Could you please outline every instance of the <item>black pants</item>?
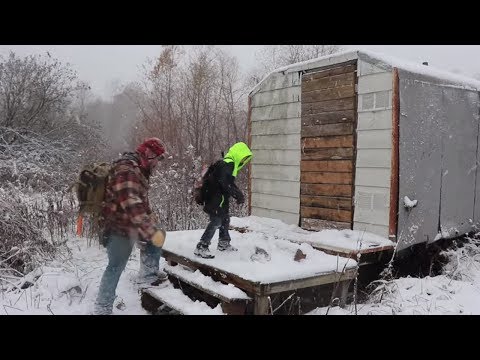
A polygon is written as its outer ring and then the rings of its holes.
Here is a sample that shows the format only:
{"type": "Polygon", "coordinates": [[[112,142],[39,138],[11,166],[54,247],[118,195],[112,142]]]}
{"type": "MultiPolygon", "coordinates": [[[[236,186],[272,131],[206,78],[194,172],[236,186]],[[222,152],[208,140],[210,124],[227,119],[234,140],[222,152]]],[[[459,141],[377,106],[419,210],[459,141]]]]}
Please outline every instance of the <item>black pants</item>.
{"type": "Polygon", "coordinates": [[[212,239],[217,229],[219,229],[219,242],[224,243],[230,243],[231,239],[228,231],[230,222],[230,216],[227,214],[223,216],[214,215],[210,215],[210,221],[203,234],[198,245],[206,247],[210,245],[212,239]]]}

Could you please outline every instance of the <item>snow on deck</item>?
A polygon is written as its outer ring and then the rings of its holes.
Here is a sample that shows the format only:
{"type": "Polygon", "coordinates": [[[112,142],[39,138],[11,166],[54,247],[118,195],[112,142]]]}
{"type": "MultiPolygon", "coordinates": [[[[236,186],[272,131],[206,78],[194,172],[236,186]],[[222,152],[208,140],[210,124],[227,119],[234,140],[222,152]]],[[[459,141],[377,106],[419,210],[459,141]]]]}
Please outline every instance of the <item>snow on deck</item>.
{"type": "Polygon", "coordinates": [[[224,315],[220,304],[213,308],[209,307],[206,303],[197,300],[193,301],[180,290],[175,288],[170,284],[169,286],[158,288],[150,288],[146,291],[163,302],[168,306],[171,307],[185,315],[224,315]]]}
{"type": "Polygon", "coordinates": [[[252,232],[240,233],[236,231],[229,231],[232,239],[231,244],[239,249],[237,252],[221,252],[216,250],[218,240],[218,230],[210,247],[211,252],[215,255],[215,259],[205,259],[195,256],[193,252],[204,230],[196,230],[169,232],[166,238],[164,249],[196,262],[209,265],[223,271],[231,273],[249,281],[261,283],[272,283],[311,277],[325,273],[335,271],[341,272],[345,269],[355,268],[357,264],[354,260],[327,254],[313,248],[307,244],[297,244],[281,239],[276,239],[273,235],[259,232],[252,232]],[[262,262],[251,260],[251,256],[255,253],[255,247],[259,247],[267,251],[270,255],[270,261],[262,262]],[[294,261],[294,256],[299,248],[307,257],[299,261],[294,261]]]}
{"type": "Polygon", "coordinates": [[[244,217],[245,218],[231,217],[231,226],[248,229],[256,232],[267,233],[274,237],[291,241],[329,247],[342,248],[348,251],[362,250],[377,247],[394,246],[395,244],[390,240],[368,232],[353,230],[325,230],[312,232],[303,229],[295,225],[289,225],[279,220],[254,216],[244,217]]]}

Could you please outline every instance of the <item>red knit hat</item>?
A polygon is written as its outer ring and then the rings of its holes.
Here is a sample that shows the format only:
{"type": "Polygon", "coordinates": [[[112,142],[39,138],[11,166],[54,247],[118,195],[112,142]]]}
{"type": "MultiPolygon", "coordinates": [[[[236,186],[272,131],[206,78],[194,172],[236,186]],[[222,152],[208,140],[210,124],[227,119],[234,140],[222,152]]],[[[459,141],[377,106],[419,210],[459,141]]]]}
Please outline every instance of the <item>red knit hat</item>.
{"type": "Polygon", "coordinates": [[[154,138],[149,138],[147,139],[141,144],[136,148],[136,151],[143,155],[145,155],[146,149],[148,148],[158,156],[159,156],[165,153],[165,149],[163,145],[160,140],[160,139],[156,138],[152,137],[154,138]]]}

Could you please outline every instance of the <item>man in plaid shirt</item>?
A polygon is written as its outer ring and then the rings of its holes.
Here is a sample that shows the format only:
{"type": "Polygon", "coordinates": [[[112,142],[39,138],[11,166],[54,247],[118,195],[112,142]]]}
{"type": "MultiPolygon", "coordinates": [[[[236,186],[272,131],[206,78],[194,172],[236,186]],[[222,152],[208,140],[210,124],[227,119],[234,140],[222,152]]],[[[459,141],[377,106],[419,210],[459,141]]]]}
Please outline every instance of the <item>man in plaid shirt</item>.
{"type": "Polygon", "coordinates": [[[150,208],[148,198],[149,178],[152,171],[165,156],[164,146],[158,138],[149,138],[138,146],[135,152],[124,153],[122,157],[113,164],[106,187],[105,200],[102,212],[104,227],[104,245],[107,249],[109,262],[102,277],[95,305],[94,313],[101,315],[111,314],[115,297],[116,288],[120,277],[127,263],[135,242],[140,246],[140,269],[139,273],[140,283],[150,283],[154,284],[166,280],[166,275],[158,270],[161,251],[165,238],[165,231],[155,225],[152,212],[150,208]]]}

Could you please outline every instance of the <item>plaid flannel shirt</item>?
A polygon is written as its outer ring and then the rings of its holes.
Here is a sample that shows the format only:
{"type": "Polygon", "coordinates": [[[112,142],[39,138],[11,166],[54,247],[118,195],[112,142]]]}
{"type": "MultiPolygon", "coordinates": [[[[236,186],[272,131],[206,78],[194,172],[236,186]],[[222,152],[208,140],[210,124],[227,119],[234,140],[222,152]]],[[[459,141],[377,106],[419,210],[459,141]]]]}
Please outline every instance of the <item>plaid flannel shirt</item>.
{"type": "Polygon", "coordinates": [[[148,191],[149,185],[137,162],[132,159],[124,158],[115,163],[106,186],[106,195],[103,210],[103,215],[106,229],[120,230],[132,237],[132,230],[140,236],[141,240],[150,241],[156,229],[150,216],[151,212],[148,199],[148,191]]]}

